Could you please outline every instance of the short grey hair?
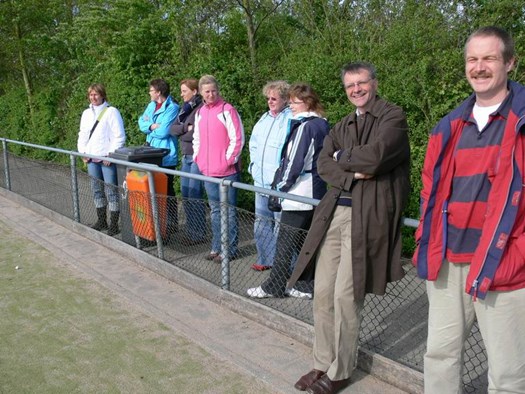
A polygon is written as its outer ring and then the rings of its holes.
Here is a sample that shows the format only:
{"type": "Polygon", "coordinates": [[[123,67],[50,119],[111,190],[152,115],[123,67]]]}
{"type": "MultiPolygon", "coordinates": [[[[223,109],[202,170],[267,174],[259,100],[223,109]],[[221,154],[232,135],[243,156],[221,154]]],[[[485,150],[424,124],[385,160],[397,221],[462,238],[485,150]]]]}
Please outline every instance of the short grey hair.
{"type": "Polygon", "coordinates": [[[341,73],[341,79],[344,83],[344,78],[346,74],[350,73],[352,74],[359,73],[360,70],[364,70],[368,71],[371,79],[377,79],[377,74],[375,66],[373,64],[366,62],[353,62],[347,64],[342,68],[341,73]]]}
{"type": "Polygon", "coordinates": [[[271,81],[266,84],[263,88],[262,91],[263,95],[267,97],[272,91],[277,92],[281,98],[281,99],[286,100],[288,99],[288,92],[290,88],[290,84],[287,82],[283,80],[279,80],[275,81],[271,81]]]}

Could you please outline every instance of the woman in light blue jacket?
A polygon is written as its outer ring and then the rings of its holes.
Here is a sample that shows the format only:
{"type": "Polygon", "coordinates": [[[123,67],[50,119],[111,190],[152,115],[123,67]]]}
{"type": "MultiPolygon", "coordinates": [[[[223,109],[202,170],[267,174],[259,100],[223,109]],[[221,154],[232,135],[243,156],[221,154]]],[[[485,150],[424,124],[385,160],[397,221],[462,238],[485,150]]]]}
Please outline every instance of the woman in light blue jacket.
{"type": "MultiPolygon", "coordinates": [[[[281,153],[288,132],[288,123],[293,114],[287,104],[289,84],[284,81],[273,81],[267,83],[263,89],[263,95],[266,97],[269,109],[254,126],[249,143],[250,159],[249,172],[253,178],[255,186],[270,188],[280,161],[281,153]]],[[[272,267],[276,248],[277,232],[277,223],[280,218],[280,213],[269,211],[268,206],[268,195],[257,192],[255,202],[255,210],[254,237],[258,254],[256,263],[252,265],[253,270],[263,271],[272,267]]]]}
{"type": "MultiPolygon", "coordinates": [[[[179,105],[174,101],[170,95],[170,88],[168,83],[161,79],[155,79],[150,82],[149,87],[149,93],[151,101],[138,121],[140,130],[146,135],[146,145],[157,148],[166,148],[170,150],[169,154],[162,158],[162,168],[175,169],[178,163],[178,139],[170,134],[170,127],[177,117],[179,110],[179,105]]],[[[168,196],[172,196],[168,200],[168,235],[177,229],[177,207],[173,182],[175,176],[168,174],[168,196]]]]}

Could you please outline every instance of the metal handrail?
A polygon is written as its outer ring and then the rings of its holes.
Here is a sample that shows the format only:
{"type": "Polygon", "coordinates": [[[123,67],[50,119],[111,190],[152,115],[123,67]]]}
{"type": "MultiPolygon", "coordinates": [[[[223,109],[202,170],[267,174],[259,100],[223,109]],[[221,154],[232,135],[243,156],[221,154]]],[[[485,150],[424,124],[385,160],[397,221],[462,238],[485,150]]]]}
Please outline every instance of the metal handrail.
{"type": "MultiPolygon", "coordinates": [[[[320,200],[289,193],[281,192],[240,182],[217,178],[175,170],[168,169],[156,166],[155,171],[173,175],[180,177],[184,177],[217,184],[257,193],[264,194],[290,200],[315,206],[319,204],[320,200]]],[[[140,170],[150,173],[152,168],[152,164],[144,164],[126,161],[109,157],[104,157],[40,145],[13,140],[4,138],[0,138],[3,143],[4,149],[4,158],[6,183],[8,190],[10,190],[8,172],[9,170],[7,156],[7,143],[12,143],[23,146],[70,155],[72,157],[85,157],[97,160],[102,160],[140,170]]],[[[419,220],[410,218],[402,218],[402,224],[408,227],[418,228],[419,220]]],[[[74,160],[71,160],[72,167],[74,160]]]]}

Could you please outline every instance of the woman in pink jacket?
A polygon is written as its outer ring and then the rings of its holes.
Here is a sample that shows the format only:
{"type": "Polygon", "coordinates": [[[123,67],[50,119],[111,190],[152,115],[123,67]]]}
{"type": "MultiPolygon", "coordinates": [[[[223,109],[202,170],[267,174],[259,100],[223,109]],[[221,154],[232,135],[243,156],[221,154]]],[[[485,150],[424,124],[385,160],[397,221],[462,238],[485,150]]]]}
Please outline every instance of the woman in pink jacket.
{"type": "MultiPolygon", "coordinates": [[[[242,122],[236,109],[230,104],[225,102],[220,95],[217,81],[212,75],[203,75],[199,81],[199,90],[205,104],[199,110],[195,118],[194,139],[193,138],[194,161],[203,175],[234,181],[240,181],[240,161],[241,153],[244,143],[244,134],[242,122]]],[[[211,253],[205,258],[219,263],[225,258],[234,259],[238,252],[238,226],[236,212],[237,189],[230,187],[228,191],[228,250],[221,250],[221,230],[219,184],[205,181],[205,187],[211,211],[212,239],[211,253]]]]}

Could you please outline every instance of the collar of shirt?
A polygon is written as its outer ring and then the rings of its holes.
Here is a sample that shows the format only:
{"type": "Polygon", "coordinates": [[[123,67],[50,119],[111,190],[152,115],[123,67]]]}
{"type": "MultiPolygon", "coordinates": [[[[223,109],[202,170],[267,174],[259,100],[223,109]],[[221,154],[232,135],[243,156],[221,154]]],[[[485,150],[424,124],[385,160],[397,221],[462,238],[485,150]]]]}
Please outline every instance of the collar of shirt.
{"type": "MultiPolygon", "coordinates": [[[[509,88],[509,92],[504,100],[497,110],[490,115],[494,115],[498,114],[507,120],[510,109],[512,105],[513,91],[509,88]]],[[[463,120],[469,122],[475,122],[472,114],[473,108],[475,104],[475,98],[474,94],[471,98],[471,101],[467,107],[467,108],[463,115],[463,120]]]]}
{"type": "Polygon", "coordinates": [[[91,104],[90,105],[91,108],[95,116],[98,116],[102,110],[103,109],[108,105],[106,101],[104,101],[101,105],[95,106],[91,104]]]}

